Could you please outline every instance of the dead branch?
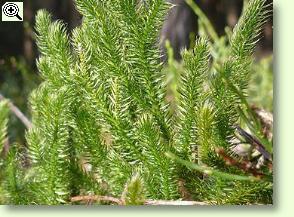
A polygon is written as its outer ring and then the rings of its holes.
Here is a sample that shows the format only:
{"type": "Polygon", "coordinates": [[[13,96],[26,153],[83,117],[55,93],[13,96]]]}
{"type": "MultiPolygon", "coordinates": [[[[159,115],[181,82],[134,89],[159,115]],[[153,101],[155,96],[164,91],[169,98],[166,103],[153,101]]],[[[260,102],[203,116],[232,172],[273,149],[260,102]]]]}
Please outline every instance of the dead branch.
{"type": "MultiPolygon", "coordinates": [[[[28,129],[32,127],[32,123],[31,122],[20,110],[21,109],[18,109],[9,99],[8,101],[8,106],[9,108],[16,116],[28,129]]],[[[6,99],[1,93],[0,95],[0,101],[6,99]]]]}
{"type": "Polygon", "coordinates": [[[119,205],[123,205],[122,201],[120,199],[108,196],[89,195],[87,196],[76,196],[71,198],[71,202],[76,202],[83,201],[87,202],[92,201],[104,201],[111,202],[115,203],[119,205]]]}
{"type": "MultiPolygon", "coordinates": [[[[124,205],[125,203],[120,199],[108,196],[90,195],[86,196],[76,196],[71,198],[71,202],[78,202],[82,201],[86,202],[93,201],[105,201],[114,203],[118,205],[124,205]]],[[[172,206],[177,205],[175,206],[190,205],[207,205],[207,204],[203,202],[193,201],[178,201],[160,200],[146,200],[144,203],[144,205],[165,205],[172,206]]]]}
{"type": "Polygon", "coordinates": [[[143,203],[146,205],[162,205],[175,206],[192,205],[209,205],[204,202],[192,201],[176,201],[160,200],[147,200],[143,203]]]}
{"type": "Polygon", "coordinates": [[[256,169],[257,168],[254,168],[251,162],[244,159],[241,161],[239,161],[233,158],[227,154],[223,148],[216,148],[215,150],[217,154],[218,154],[223,158],[227,165],[232,166],[234,166],[244,171],[244,172],[248,172],[252,174],[252,175],[256,177],[261,178],[265,175],[264,174],[256,169]]]}

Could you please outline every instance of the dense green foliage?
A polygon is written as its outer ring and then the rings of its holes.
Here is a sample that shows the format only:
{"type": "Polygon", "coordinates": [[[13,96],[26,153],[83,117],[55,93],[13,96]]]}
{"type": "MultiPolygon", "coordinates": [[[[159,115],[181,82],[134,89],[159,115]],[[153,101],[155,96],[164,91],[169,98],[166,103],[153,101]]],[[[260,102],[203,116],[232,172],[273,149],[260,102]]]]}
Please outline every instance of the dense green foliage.
{"type": "MultiPolygon", "coordinates": [[[[251,0],[247,5],[227,44],[223,44],[223,51],[219,49],[224,40],[216,36],[211,38],[201,37],[197,39],[192,49],[183,51],[181,63],[175,62],[168,44],[169,59],[166,67],[162,64],[158,42],[158,33],[165,15],[170,5],[163,0],[150,0],[146,1],[128,0],[83,1],[76,0],[77,8],[83,16],[83,23],[68,36],[64,24],[59,21],[51,22],[51,16],[44,10],[39,11],[36,18],[37,42],[41,54],[38,60],[38,68],[44,81],[31,95],[32,120],[33,126],[27,133],[28,152],[23,152],[17,145],[13,145],[7,156],[2,156],[1,173],[1,191],[5,191],[5,196],[0,198],[4,203],[15,204],[68,204],[72,196],[85,195],[100,195],[120,197],[124,204],[143,204],[145,199],[186,200],[198,200],[213,204],[237,204],[272,203],[272,175],[265,162],[258,172],[263,172],[259,176],[234,165],[227,165],[227,160],[219,150],[223,150],[227,155],[242,163],[244,159],[252,159],[252,163],[263,157],[261,152],[253,159],[252,154],[257,154],[254,147],[242,158],[232,151],[232,141],[236,136],[235,128],[236,124],[246,127],[262,141],[267,151],[271,153],[271,142],[262,133],[262,127],[248,106],[246,96],[252,63],[251,55],[268,12],[265,0],[251,0]],[[29,163],[23,162],[24,156],[29,158],[29,163]]],[[[7,119],[6,111],[0,112],[0,118],[6,121],[0,123],[0,144],[4,142],[7,119]]],[[[5,109],[5,105],[0,104],[0,110],[5,109]]]]}

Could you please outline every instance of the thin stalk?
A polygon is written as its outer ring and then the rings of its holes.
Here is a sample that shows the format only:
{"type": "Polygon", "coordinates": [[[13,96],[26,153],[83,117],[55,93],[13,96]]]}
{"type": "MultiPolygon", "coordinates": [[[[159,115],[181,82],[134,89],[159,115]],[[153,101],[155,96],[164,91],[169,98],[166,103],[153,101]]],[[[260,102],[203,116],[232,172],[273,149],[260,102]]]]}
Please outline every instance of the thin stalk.
{"type": "MultiPolygon", "coordinates": [[[[15,115],[26,127],[26,128],[30,129],[32,126],[32,124],[30,120],[21,112],[19,108],[14,105],[9,99],[8,101],[8,106],[9,108],[15,115]]],[[[1,93],[0,95],[0,101],[6,99],[1,93]]]]}

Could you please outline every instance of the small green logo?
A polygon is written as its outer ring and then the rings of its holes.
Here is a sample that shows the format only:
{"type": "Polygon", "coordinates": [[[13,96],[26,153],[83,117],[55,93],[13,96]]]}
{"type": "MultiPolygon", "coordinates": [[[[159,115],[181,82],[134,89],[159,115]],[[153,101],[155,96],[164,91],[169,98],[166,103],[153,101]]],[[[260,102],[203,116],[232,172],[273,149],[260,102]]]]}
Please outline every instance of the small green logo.
{"type": "Polygon", "coordinates": [[[6,2],[2,7],[2,21],[23,21],[23,2],[6,2]]]}

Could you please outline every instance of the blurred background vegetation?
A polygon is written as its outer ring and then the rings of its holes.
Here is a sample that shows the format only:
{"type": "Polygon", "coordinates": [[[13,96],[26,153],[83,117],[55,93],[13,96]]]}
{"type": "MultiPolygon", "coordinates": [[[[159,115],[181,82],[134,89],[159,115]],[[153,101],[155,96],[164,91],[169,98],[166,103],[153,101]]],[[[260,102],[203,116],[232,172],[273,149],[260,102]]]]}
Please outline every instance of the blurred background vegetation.
{"type": "MultiPolygon", "coordinates": [[[[36,88],[41,80],[36,69],[35,60],[38,55],[35,43],[34,32],[34,17],[38,9],[45,8],[53,14],[54,19],[62,19],[67,23],[69,31],[81,23],[82,18],[75,9],[74,0],[24,0],[24,22],[0,22],[0,93],[13,102],[26,115],[30,117],[28,98],[31,91],[36,88]]],[[[272,112],[273,108],[273,68],[272,64],[273,60],[273,33],[272,29],[273,21],[273,17],[271,17],[265,26],[262,37],[255,52],[256,61],[252,68],[252,79],[250,83],[249,94],[249,103],[272,112]]],[[[180,61],[180,51],[185,47],[189,47],[192,37],[198,34],[199,26],[197,17],[191,8],[186,4],[184,0],[169,0],[170,2],[179,5],[171,10],[167,17],[162,29],[161,39],[168,39],[175,52],[176,59],[180,61]]],[[[244,0],[194,0],[208,17],[219,36],[223,35],[235,25],[242,11],[244,0]]],[[[12,115],[9,130],[9,138],[14,141],[25,144],[24,135],[24,126],[12,115]]],[[[165,56],[164,46],[162,46],[163,56],[165,56]]],[[[6,1],[1,0],[1,7],[6,1]]],[[[272,0],[267,1],[272,4],[272,0]]]]}

